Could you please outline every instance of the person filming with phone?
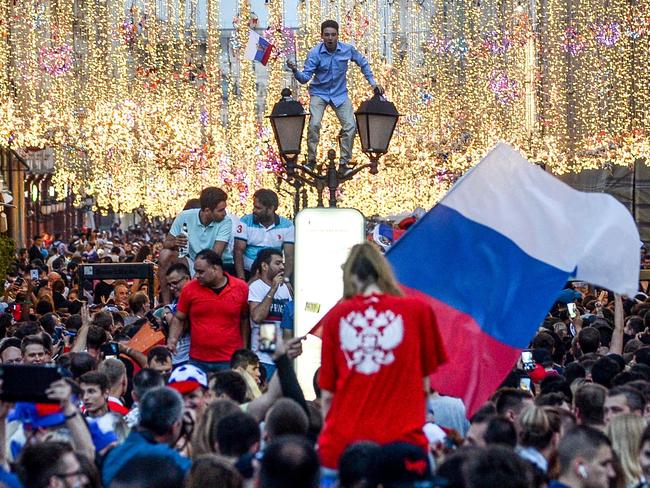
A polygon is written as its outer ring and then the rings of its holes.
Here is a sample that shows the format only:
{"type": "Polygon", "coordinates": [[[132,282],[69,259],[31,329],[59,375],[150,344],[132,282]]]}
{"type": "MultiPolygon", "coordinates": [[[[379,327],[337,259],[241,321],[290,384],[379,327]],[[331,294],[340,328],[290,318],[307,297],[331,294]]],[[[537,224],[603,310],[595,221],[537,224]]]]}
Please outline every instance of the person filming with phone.
{"type": "MultiPolygon", "coordinates": [[[[265,368],[268,380],[275,371],[275,365],[269,353],[273,353],[274,338],[279,332],[285,305],[293,299],[291,287],[284,281],[284,260],[281,252],[271,247],[260,251],[256,260],[260,278],[249,284],[248,302],[250,310],[251,326],[251,343],[252,349],[258,356],[262,365],[265,368]],[[264,337],[260,337],[260,327],[264,327],[264,337]],[[270,337],[265,329],[269,329],[270,337]]],[[[288,330],[286,336],[291,335],[288,330]]]]}

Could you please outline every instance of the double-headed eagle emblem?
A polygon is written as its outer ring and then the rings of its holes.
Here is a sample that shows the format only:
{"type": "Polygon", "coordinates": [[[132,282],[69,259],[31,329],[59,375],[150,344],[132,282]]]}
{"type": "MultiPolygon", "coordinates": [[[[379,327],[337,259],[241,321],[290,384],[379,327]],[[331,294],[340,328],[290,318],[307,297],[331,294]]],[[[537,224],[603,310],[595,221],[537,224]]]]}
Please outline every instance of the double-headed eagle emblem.
{"type": "Polygon", "coordinates": [[[378,312],[370,305],[364,312],[351,312],[340,320],[340,343],[349,369],[355,368],[357,372],[368,375],[378,372],[382,366],[390,364],[396,359],[392,351],[402,342],[404,334],[403,317],[389,310],[378,312]]]}

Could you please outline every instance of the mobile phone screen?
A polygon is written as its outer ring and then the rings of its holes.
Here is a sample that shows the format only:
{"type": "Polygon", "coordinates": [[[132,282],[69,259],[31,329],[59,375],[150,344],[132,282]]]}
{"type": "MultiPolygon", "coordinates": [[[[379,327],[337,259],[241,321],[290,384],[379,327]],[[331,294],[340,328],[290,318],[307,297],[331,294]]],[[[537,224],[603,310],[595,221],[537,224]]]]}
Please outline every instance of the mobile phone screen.
{"type": "Polygon", "coordinates": [[[577,308],[575,303],[568,303],[567,306],[568,313],[570,318],[575,318],[577,315],[577,308]]]}
{"type": "Polygon", "coordinates": [[[33,270],[30,270],[30,276],[32,280],[38,280],[39,278],[39,271],[35,269],[31,269],[33,270]]]}
{"type": "Polygon", "coordinates": [[[523,368],[523,369],[527,371],[532,370],[535,368],[535,363],[533,359],[532,352],[527,350],[526,351],[522,351],[521,356],[521,360],[523,368]]]}
{"type": "Polygon", "coordinates": [[[531,378],[520,378],[520,389],[528,391],[531,391],[531,378]]]}
{"type": "Polygon", "coordinates": [[[260,329],[259,350],[263,352],[275,352],[276,348],[277,340],[277,324],[270,322],[260,324],[260,329]]]}
{"type": "Polygon", "coordinates": [[[58,403],[58,401],[49,399],[45,392],[50,385],[62,377],[62,369],[56,366],[46,365],[12,365],[0,365],[0,376],[3,381],[2,391],[0,398],[9,402],[20,401],[43,403],[58,403]]]}
{"type": "Polygon", "coordinates": [[[119,354],[119,347],[117,343],[113,342],[108,342],[110,343],[106,343],[101,346],[100,350],[103,354],[105,358],[114,358],[118,356],[119,354]]]}

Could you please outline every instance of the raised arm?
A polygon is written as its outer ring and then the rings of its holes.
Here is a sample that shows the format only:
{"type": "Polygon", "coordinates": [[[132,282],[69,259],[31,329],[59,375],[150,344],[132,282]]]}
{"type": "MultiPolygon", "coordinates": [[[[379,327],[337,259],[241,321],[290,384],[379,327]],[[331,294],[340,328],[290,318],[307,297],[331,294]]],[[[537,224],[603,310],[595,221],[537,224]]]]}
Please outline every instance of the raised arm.
{"type": "Polygon", "coordinates": [[[122,343],[118,343],[120,353],[125,355],[132,359],[136,363],[142,368],[148,367],[147,356],[141,352],[130,347],[122,343]]]}
{"type": "Polygon", "coordinates": [[[305,337],[297,337],[286,342],[278,341],[278,347],[273,358],[278,370],[271,380],[267,391],[259,397],[249,403],[247,412],[259,421],[263,420],[267,412],[275,402],[279,398],[284,395],[295,400],[306,409],[306,404],[291,364],[291,361],[302,353],[302,341],[305,337]],[[287,371],[288,367],[292,371],[287,371]]]}
{"type": "Polygon", "coordinates": [[[51,400],[59,401],[63,414],[66,420],[65,424],[71,435],[74,449],[91,460],[95,458],[95,450],[90,432],[81,413],[72,400],[72,386],[64,379],[60,379],[51,384],[46,391],[47,396],[51,400]]]}
{"type": "Polygon", "coordinates": [[[374,89],[378,87],[383,94],[383,89],[377,84],[375,80],[369,63],[365,56],[359,52],[356,48],[352,47],[352,51],[351,60],[357,64],[361,70],[363,74],[370,86],[374,89]]]}
{"type": "Polygon", "coordinates": [[[624,330],[624,314],[622,298],[619,294],[615,294],[615,298],[614,302],[615,306],[614,313],[614,329],[611,340],[610,347],[610,352],[621,355],[623,354],[624,330]]]}
{"type": "Polygon", "coordinates": [[[298,70],[296,64],[292,61],[287,61],[287,65],[292,71],[294,76],[301,84],[305,84],[309,82],[314,75],[317,68],[318,68],[319,62],[318,56],[314,49],[308,55],[306,60],[302,71],[298,70]]]}
{"type": "Polygon", "coordinates": [[[250,318],[257,323],[264,321],[269,314],[271,306],[273,302],[273,298],[278,289],[283,283],[283,274],[280,273],[274,277],[270,290],[263,296],[259,296],[261,295],[257,288],[249,292],[249,302],[248,302],[250,313],[250,318]]]}
{"type": "Polygon", "coordinates": [[[89,328],[91,323],[89,310],[87,305],[83,305],[81,309],[81,313],[82,325],[79,330],[73,347],[72,348],[71,352],[82,352],[86,350],[87,344],[87,339],[89,328]]]}

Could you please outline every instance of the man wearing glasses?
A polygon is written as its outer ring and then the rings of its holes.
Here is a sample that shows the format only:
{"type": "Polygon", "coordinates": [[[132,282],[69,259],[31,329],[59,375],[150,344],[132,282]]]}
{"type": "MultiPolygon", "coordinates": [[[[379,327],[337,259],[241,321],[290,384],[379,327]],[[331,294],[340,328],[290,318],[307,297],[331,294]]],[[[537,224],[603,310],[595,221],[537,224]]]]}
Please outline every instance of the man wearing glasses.
{"type": "Polygon", "coordinates": [[[89,486],[89,479],[82,469],[78,458],[70,445],[63,442],[50,442],[32,444],[25,447],[20,458],[17,470],[23,486],[27,488],[38,487],[44,487],[79,488],[89,486]]]}
{"type": "MultiPolygon", "coordinates": [[[[183,263],[176,263],[168,268],[166,276],[172,302],[165,307],[164,317],[167,323],[171,324],[173,318],[176,312],[177,303],[182,289],[190,281],[190,273],[188,267],[183,263]]],[[[189,361],[190,338],[189,330],[187,329],[179,339],[176,348],[176,352],[172,354],[172,363],[174,367],[182,365],[189,361]]]]}

